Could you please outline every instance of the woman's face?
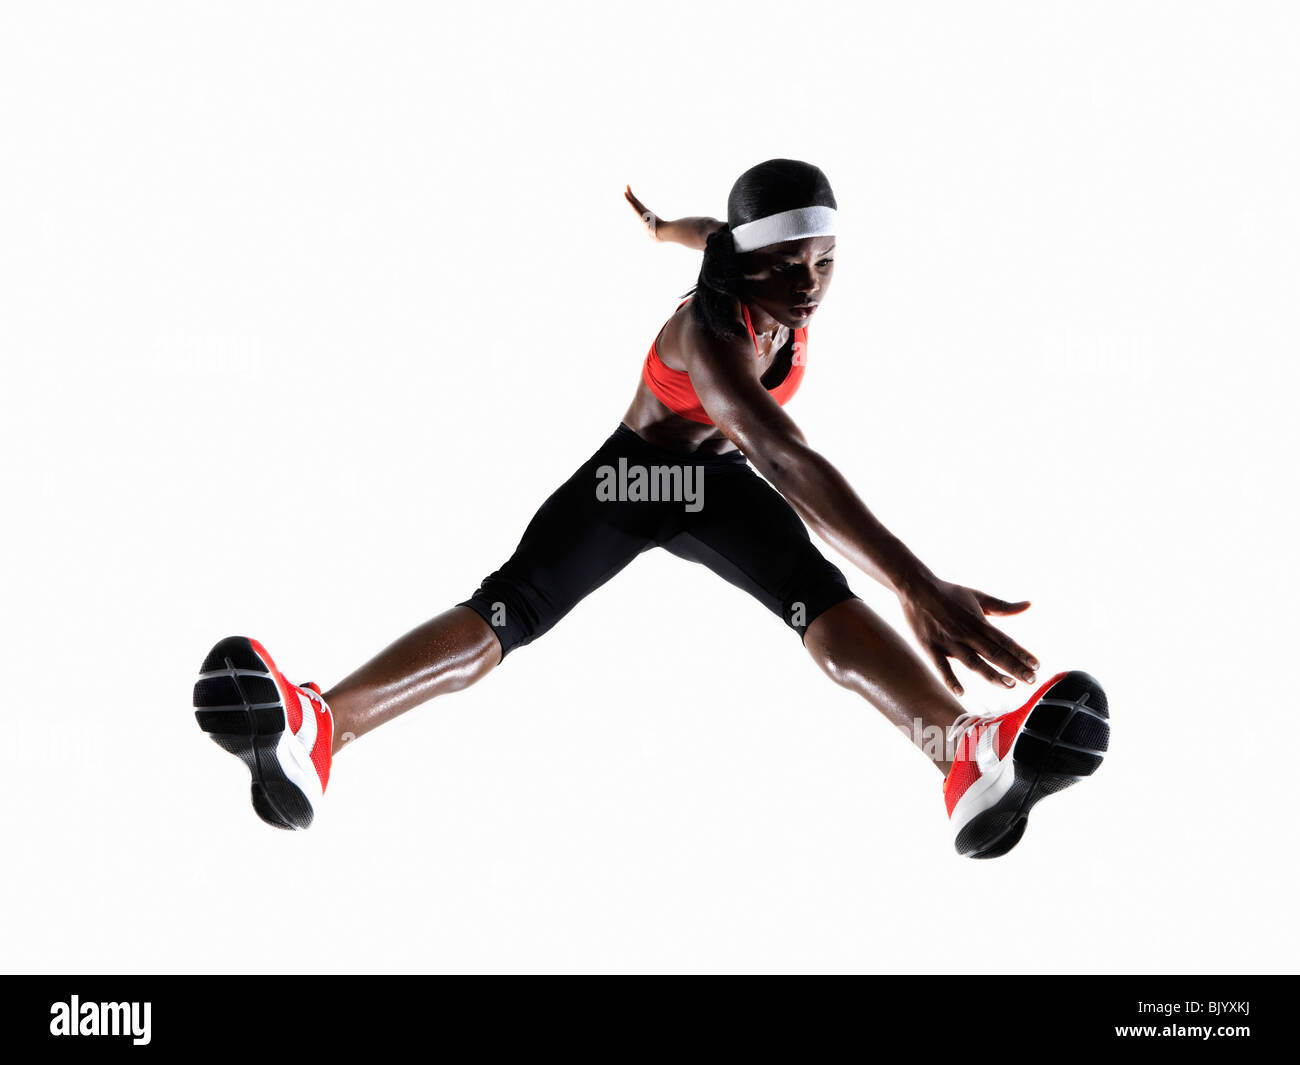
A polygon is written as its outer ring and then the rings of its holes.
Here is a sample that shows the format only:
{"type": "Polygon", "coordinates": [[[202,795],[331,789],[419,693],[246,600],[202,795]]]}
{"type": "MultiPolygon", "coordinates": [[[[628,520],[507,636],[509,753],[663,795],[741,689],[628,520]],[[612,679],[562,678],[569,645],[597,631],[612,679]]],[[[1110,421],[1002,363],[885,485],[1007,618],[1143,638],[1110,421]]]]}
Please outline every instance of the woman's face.
{"type": "Polygon", "coordinates": [[[833,235],[800,239],[764,247],[742,255],[741,264],[745,280],[747,301],[789,328],[801,328],[807,324],[826,292],[833,274],[835,239],[833,235]]]}

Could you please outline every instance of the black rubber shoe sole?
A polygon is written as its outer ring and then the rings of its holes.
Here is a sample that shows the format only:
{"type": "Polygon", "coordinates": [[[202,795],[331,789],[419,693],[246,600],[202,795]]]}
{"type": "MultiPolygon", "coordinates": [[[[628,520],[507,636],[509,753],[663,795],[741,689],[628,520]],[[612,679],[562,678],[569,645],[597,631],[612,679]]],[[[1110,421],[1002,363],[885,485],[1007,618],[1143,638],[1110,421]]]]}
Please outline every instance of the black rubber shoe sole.
{"type": "Polygon", "coordinates": [[[193,694],[194,713],[200,726],[218,746],[241,759],[250,771],[253,808],[266,823],[287,830],[307,829],[313,820],[313,809],[305,793],[285,775],[276,752],[281,738],[288,727],[286,709],[269,668],[246,637],[229,637],[219,642],[205,658],[193,694]]]}
{"type": "Polygon", "coordinates": [[[1007,853],[1020,841],[1026,829],[1029,812],[1037,802],[1096,772],[1109,745],[1109,714],[1106,693],[1095,679],[1083,671],[1071,671],[1054,684],[1030,711],[1012,749],[1014,781],[999,803],[973,818],[957,836],[955,843],[958,854],[977,859],[995,858],[1007,853]]]}

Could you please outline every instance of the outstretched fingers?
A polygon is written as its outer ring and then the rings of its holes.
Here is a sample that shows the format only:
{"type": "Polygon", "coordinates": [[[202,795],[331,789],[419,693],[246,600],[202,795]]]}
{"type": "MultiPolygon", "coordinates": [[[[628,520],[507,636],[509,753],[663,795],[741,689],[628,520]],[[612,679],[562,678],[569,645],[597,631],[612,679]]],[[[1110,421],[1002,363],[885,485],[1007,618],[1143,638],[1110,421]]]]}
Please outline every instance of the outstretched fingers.
{"type": "Polygon", "coordinates": [[[1015,683],[1014,679],[1001,673],[984,659],[993,657],[985,651],[979,651],[968,645],[957,645],[956,656],[969,669],[993,683],[1008,687],[1014,687],[1015,683]]]}
{"type": "Polygon", "coordinates": [[[1013,640],[991,625],[987,625],[970,636],[969,643],[979,654],[1002,669],[1027,683],[1033,683],[1038,665],[1037,659],[1013,640]]]}
{"type": "Polygon", "coordinates": [[[979,591],[975,591],[976,598],[985,614],[1002,615],[1010,615],[1019,614],[1030,607],[1031,601],[1009,602],[979,591]]]}
{"type": "MultiPolygon", "coordinates": [[[[980,654],[1006,671],[1029,683],[1033,683],[1035,679],[1034,672],[1039,666],[1036,657],[990,623],[983,622],[973,635],[972,645],[980,654]]],[[[1009,602],[976,590],[976,598],[985,615],[996,615],[1007,616],[1021,613],[1031,605],[1029,601],[1009,602]]]]}
{"type": "Polygon", "coordinates": [[[625,189],[625,199],[636,211],[652,236],[657,236],[658,217],[651,211],[637,198],[628,184],[625,189]]]}
{"type": "Polygon", "coordinates": [[[927,650],[945,684],[953,694],[959,697],[963,695],[964,691],[950,665],[947,654],[944,649],[936,645],[931,645],[927,650]]]}

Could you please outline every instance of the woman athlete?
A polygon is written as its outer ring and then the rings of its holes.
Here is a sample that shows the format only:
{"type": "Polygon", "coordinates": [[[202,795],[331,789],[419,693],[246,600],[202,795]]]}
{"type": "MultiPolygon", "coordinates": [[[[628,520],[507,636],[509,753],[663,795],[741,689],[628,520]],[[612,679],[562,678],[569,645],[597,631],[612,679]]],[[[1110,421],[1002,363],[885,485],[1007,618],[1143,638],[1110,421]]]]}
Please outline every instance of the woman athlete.
{"type": "Polygon", "coordinates": [[[656,546],[703,565],[749,593],[793,629],[827,677],[864,697],[914,741],[944,776],[944,794],[958,853],[979,859],[1003,855],[1021,839],[1033,803],[1097,769],[1109,739],[1107,700],[1097,681],[1079,671],[1052,676],[1019,709],[996,717],[963,714],[951,658],[998,685],[1035,684],[1036,658],[986,620],[986,615],[1014,615],[1029,607],[938,578],[873,516],[839,471],[810,445],[783,406],[800,387],[808,363],[808,324],[829,289],[834,267],[836,201],[824,173],[808,163],[774,158],[745,172],[730,191],[726,223],[707,217],[660,221],[628,189],[625,196],[656,238],[703,251],[697,284],[653,341],[631,404],[613,435],[539,508],[513,555],[468,599],[413,630],[329,690],[289,684],[261,643],[242,637],[226,638],[209,653],[194,691],[197,721],[213,740],[248,764],[255,812],[277,828],[308,828],[328,783],[332,757],[343,743],[436,696],[463,689],[488,674],[514,649],[533,641],[642,552],[656,546]],[[811,542],[805,525],[900,598],[905,618],[940,675],[936,677],[900,636],[851,591],[843,575],[811,542]]]}

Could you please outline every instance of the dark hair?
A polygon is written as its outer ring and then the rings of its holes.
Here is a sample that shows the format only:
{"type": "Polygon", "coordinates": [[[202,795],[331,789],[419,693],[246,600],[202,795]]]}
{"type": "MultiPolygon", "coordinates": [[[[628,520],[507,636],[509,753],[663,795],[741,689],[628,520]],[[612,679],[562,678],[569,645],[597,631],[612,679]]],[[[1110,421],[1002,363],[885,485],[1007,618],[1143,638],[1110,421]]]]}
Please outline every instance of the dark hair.
{"type": "Polygon", "coordinates": [[[787,159],[771,159],[750,168],[737,179],[729,193],[726,223],[707,239],[697,283],[686,295],[692,297],[690,313],[713,336],[728,338],[740,335],[734,312],[734,300],[743,298],[743,274],[731,231],[735,227],[784,211],[813,206],[837,207],[836,201],[828,179],[820,169],[808,163],[787,159]]]}

